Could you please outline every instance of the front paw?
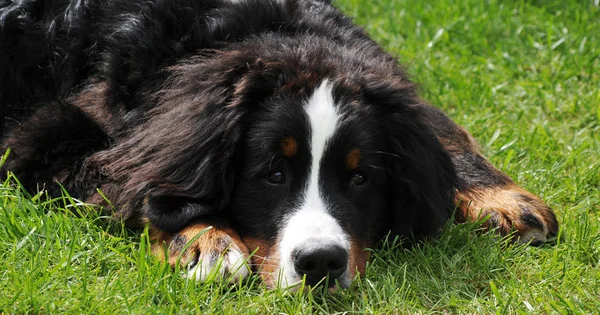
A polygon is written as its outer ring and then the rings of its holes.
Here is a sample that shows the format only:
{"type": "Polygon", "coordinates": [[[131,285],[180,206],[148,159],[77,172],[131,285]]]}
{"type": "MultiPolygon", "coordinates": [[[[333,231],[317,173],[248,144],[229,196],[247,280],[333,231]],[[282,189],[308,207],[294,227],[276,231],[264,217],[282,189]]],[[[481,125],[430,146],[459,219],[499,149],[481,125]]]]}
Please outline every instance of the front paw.
{"type": "Polygon", "coordinates": [[[165,251],[168,255],[167,261],[174,267],[178,264],[185,272],[185,277],[203,282],[210,279],[224,279],[230,282],[236,282],[248,276],[251,272],[248,264],[249,254],[247,247],[243,244],[236,232],[227,228],[214,227],[207,224],[194,224],[171,236],[165,237],[164,233],[156,233],[153,251],[160,258],[165,258],[165,251]]]}
{"type": "Polygon", "coordinates": [[[527,243],[538,246],[555,239],[558,231],[558,222],[553,211],[536,196],[514,185],[506,187],[477,188],[458,192],[458,205],[465,218],[469,220],[475,220],[485,217],[490,217],[485,223],[486,228],[494,229],[503,236],[514,232],[513,241],[520,243],[527,243]]]}

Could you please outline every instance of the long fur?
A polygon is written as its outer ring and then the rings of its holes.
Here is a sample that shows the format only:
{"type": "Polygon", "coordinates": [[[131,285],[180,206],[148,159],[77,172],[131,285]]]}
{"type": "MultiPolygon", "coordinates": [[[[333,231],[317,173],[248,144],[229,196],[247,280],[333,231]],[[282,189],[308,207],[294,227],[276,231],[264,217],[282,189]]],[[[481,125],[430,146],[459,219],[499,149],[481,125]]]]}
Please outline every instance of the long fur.
{"type": "Polygon", "coordinates": [[[310,91],[318,77],[336,77],[339,96],[350,95],[358,102],[373,104],[368,110],[380,122],[378,127],[387,137],[387,166],[389,170],[389,197],[393,202],[386,225],[396,234],[418,238],[436,233],[452,212],[457,178],[450,158],[429,126],[414,86],[397,65],[396,59],[384,52],[346,17],[325,1],[281,1],[247,0],[243,1],[195,0],[169,1],[94,0],[58,1],[26,0],[0,2],[0,104],[2,111],[3,148],[12,147],[13,153],[5,168],[14,172],[32,190],[41,185],[58,194],[57,180],[79,198],[98,202],[97,189],[101,189],[114,204],[120,217],[136,222],[144,218],[163,231],[176,232],[195,219],[227,210],[236,184],[236,167],[247,121],[256,110],[253,106],[270,97],[278,89],[289,89],[299,93],[310,91]]]}
{"type": "MultiPolygon", "coordinates": [[[[332,104],[341,120],[322,157],[318,183],[326,209],[320,210],[330,223],[324,230],[342,232],[336,258],[348,262],[340,281],[347,287],[356,270],[364,272],[368,255],[362,249],[373,246],[389,232],[414,242],[436,234],[456,209],[456,222],[489,217],[485,224],[504,235],[514,232],[517,240],[540,245],[555,236],[559,225],[553,212],[538,197],[518,187],[509,177],[493,167],[481,154],[473,138],[438,109],[424,103],[394,57],[388,54],[326,0],[70,0],[0,0],[0,154],[10,148],[12,152],[0,171],[0,180],[10,171],[32,192],[43,189],[56,196],[64,186],[74,198],[101,205],[133,226],[148,224],[153,231],[154,253],[174,266],[186,242],[210,224],[216,229],[185,252],[186,263],[197,264],[201,256],[209,262],[232,247],[240,258],[257,248],[256,265],[268,262],[261,274],[269,286],[277,286],[278,262],[286,261],[290,281],[309,274],[296,267],[297,252],[307,253],[310,244],[289,242],[300,232],[284,227],[299,207],[310,170],[310,129],[305,110],[307,100],[321,83],[327,82],[332,104]],[[273,183],[268,177],[274,170],[291,179],[273,183]],[[290,245],[284,254],[277,242],[290,245]]],[[[303,217],[302,223],[310,232],[312,219],[303,217]]],[[[311,274],[314,285],[324,274],[311,274]]]]}

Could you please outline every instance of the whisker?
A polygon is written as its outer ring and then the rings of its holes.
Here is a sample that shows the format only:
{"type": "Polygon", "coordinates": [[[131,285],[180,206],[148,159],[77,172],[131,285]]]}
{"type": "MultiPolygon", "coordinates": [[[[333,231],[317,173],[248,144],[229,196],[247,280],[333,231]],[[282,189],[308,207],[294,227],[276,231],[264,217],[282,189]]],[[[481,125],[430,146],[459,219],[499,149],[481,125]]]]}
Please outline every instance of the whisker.
{"type": "Polygon", "coordinates": [[[278,160],[274,162],[276,163],[274,164],[278,164],[283,158],[284,157],[278,154],[274,154],[270,160],[269,165],[269,170],[273,169],[272,168],[273,163],[276,158],[278,158],[278,160]]]}
{"type": "Polygon", "coordinates": [[[270,260],[270,258],[268,257],[257,255],[251,255],[251,257],[261,258],[262,259],[266,261],[270,260]]]}
{"type": "Polygon", "coordinates": [[[254,264],[251,266],[257,266],[262,268],[267,267],[279,267],[279,265],[271,264],[254,264]]]}
{"type": "Polygon", "coordinates": [[[271,159],[270,158],[269,166],[269,170],[273,169],[272,168],[273,161],[276,157],[276,155],[273,155],[271,159]]]}
{"type": "Polygon", "coordinates": [[[388,156],[396,158],[401,159],[402,157],[396,154],[384,151],[372,151],[368,153],[371,154],[379,154],[388,156]]]}
{"type": "Polygon", "coordinates": [[[380,166],[372,165],[368,164],[370,165],[365,165],[368,167],[379,170],[390,170],[389,168],[380,166]]]}

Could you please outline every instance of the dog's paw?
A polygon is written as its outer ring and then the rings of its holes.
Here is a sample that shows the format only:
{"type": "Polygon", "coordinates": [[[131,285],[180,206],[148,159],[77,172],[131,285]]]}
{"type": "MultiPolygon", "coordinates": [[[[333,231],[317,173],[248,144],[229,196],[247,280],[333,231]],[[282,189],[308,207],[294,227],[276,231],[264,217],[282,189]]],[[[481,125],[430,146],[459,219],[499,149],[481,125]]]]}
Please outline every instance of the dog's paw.
{"type": "MultiPolygon", "coordinates": [[[[249,257],[248,249],[242,242],[236,232],[230,229],[224,229],[203,224],[198,224],[187,227],[169,238],[163,238],[162,244],[167,244],[168,262],[173,267],[179,264],[180,268],[185,270],[185,277],[203,282],[210,279],[223,279],[230,282],[236,282],[248,276],[251,272],[248,261],[249,257]]],[[[166,252],[164,248],[153,250],[159,257],[164,256],[160,251],[166,252]]]]}
{"type": "Polygon", "coordinates": [[[488,229],[494,229],[503,236],[514,232],[513,241],[520,243],[528,243],[534,246],[538,246],[555,239],[558,231],[558,222],[553,211],[536,196],[516,186],[504,187],[480,188],[458,193],[458,205],[467,220],[475,220],[485,217],[490,217],[484,224],[488,229]]]}

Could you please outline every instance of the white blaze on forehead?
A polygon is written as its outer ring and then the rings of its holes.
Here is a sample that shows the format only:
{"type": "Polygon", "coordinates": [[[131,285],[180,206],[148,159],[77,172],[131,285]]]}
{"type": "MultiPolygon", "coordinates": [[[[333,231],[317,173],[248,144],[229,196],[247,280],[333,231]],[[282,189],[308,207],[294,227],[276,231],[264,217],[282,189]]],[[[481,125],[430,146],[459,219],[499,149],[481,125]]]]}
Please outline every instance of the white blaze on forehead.
{"type": "MultiPolygon", "coordinates": [[[[280,236],[280,241],[279,245],[281,258],[276,284],[283,287],[287,287],[300,282],[302,278],[296,273],[292,255],[293,251],[303,247],[308,239],[312,239],[324,244],[335,244],[349,251],[350,245],[348,237],[334,217],[329,213],[327,205],[319,188],[320,166],[330,140],[334,135],[340,120],[332,95],[332,86],[328,81],[324,81],[314,92],[307,102],[305,108],[310,126],[310,136],[311,166],[308,172],[308,180],[303,194],[301,203],[286,220],[280,236]]],[[[349,275],[346,271],[338,280],[344,285],[349,285],[350,281],[349,275]]]]}
{"type": "Polygon", "coordinates": [[[307,103],[306,110],[308,116],[311,129],[311,153],[312,161],[307,191],[305,196],[308,206],[321,206],[317,203],[322,202],[318,185],[318,180],[320,172],[320,163],[325,152],[328,141],[333,137],[339,120],[339,116],[336,110],[332,94],[332,88],[328,81],[324,81],[316,90],[307,103]]]}

